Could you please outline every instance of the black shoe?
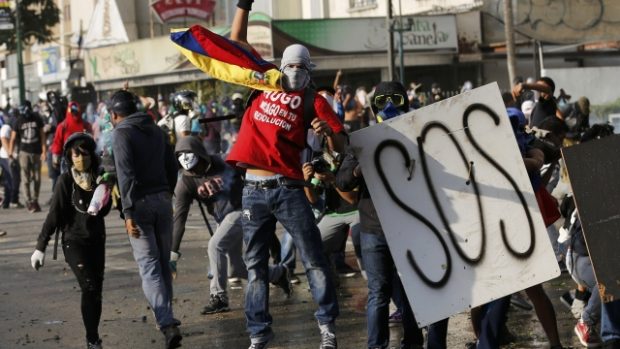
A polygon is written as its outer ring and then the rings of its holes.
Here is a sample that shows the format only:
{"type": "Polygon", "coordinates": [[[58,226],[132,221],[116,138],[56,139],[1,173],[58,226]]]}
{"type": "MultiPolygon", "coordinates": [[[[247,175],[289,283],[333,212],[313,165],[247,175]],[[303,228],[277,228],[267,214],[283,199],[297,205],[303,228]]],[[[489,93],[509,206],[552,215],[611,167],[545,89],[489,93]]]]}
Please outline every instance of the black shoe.
{"type": "Polygon", "coordinates": [[[337,267],[337,271],[340,277],[347,278],[348,278],[352,277],[356,275],[358,271],[347,264],[345,262],[345,264],[339,267],[337,267]]]}
{"type": "Polygon", "coordinates": [[[87,349],[101,349],[103,348],[101,339],[99,339],[93,343],[87,341],[87,349]]]}
{"type": "Polygon", "coordinates": [[[275,285],[283,290],[287,297],[287,298],[291,296],[292,292],[292,289],[289,277],[288,269],[286,266],[282,266],[284,269],[281,276],[278,280],[273,283],[275,285]]]}
{"type": "Polygon", "coordinates": [[[177,325],[171,325],[162,329],[162,331],[165,337],[165,348],[167,349],[171,349],[178,348],[182,339],[182,336],[180,331],[177,325]]]}
{"type": "Polygon", "coordinates": [[[572,305],[574,300],[574,298],[571,294],[570,291],[566,291],[568,292],[563,293],[560,298],[561,303],[563,304],[570,310],[572,309],[572,305]]]}
{"type": "Polygon", "coordinates": [[[228,300],[226,295],[211,295],[210,298],[209,304],[206,305],[201,312],[202,316],[203,315],[218,313],[231,311],[228,304],[228,300]]]}

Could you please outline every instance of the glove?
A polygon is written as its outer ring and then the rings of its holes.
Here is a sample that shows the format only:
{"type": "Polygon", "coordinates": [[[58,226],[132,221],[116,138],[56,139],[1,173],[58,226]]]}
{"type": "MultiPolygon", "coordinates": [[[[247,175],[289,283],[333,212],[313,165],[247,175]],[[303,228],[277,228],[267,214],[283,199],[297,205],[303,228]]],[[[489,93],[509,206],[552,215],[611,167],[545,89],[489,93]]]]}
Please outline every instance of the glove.
{"type": "Polygon", "coordinates": [[[35,250],[31,257],[31,264],[34,269],[38,271],[38,269],[44,265],[45,253],[41,251],[37,250],[35,250]]]}
{"type": "Polygon", "coordinates": [[[176,279],[177,271],[177,262],[179,259],[182,253],[178,252],[171,251],[169,264],[171,269],[171,272],[173,279],[176,279]]]}
{"type": "Polygon", "coordinates": [[[56,154],[53,154],[52,157],[52,165],[54,169],[58,169],[60,165],[60,156],[56,154]]]}
{"type": "Polygon", "coordinates": [[[244,10],[251,11],[252,4],[254,0],[238,0],[237,7],[244,10]]]}

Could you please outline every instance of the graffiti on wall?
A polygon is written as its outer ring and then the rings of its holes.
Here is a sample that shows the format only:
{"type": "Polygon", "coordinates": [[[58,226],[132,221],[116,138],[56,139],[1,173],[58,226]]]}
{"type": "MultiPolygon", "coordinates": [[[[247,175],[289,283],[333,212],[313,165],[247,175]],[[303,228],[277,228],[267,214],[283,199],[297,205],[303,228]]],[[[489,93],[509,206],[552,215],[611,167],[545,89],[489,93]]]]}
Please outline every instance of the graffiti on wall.
{"type": "MultiPolygon", "coordinates": [[[[551,42],[566,43],[572,43],[583,42],[586,37],[590,40],[616,40],[620,35],[620,2],[616,0],[520,0],[513,2],[513,8],[516,28],[519,32],[539,40],[551,42]]],[[[488,0],[485,4],[486,11],[495,17],[503,21],[503,12],[504,0],[488,0]]]]}

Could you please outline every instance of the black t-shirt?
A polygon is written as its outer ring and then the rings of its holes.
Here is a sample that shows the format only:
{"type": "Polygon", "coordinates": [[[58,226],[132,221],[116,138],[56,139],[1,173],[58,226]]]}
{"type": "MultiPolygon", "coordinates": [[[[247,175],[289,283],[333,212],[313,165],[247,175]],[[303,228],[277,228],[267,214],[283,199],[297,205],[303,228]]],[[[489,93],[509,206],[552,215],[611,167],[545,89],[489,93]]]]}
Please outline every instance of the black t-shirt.
{"type": "Polygon", "coordinates": [[[557,108],[557,104],[553,98],[545,99],[541,97],[535,105],[530,117],[530,127],[538,127],[546,118],[551,117],[555,117],[557,108]]]}
{"type": "Polygon", "coordinates": [[[43,122],[41,118],[38,114],[32,113],[26,116],[22,115],[16,121],[14,130],[17,132],[20,144],[20,151],[22,151],[33,154],[37,154],[41,153],[42,149],[40,134],[43,127],[43,122]]]}
{"type": "Polygon", "coordinates": [[[337,213],[341,214],[351,212],[357,210],[357,204],[351,204],[342,198],[335,188],[332,186],[328,186],[325,190],[325,213],[337,213]]]}

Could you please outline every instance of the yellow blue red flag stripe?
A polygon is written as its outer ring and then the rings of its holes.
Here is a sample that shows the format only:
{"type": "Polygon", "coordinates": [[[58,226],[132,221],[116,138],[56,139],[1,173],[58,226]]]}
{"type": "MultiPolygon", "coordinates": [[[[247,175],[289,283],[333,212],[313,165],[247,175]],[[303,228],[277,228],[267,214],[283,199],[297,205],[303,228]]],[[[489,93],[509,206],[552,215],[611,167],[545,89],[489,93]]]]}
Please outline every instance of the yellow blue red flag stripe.
{"type": "Polygon", "coordinates": [[[186,30],[172,30],[171,39],[187,59],[198,68],[213,78],[227,82],[261,90],[274,91],[282,90],[281,85],[281,73],[275,65],[265,60],[254,50],[249,51],[238,44],[199,25],[195,25],[186,30]]]}

